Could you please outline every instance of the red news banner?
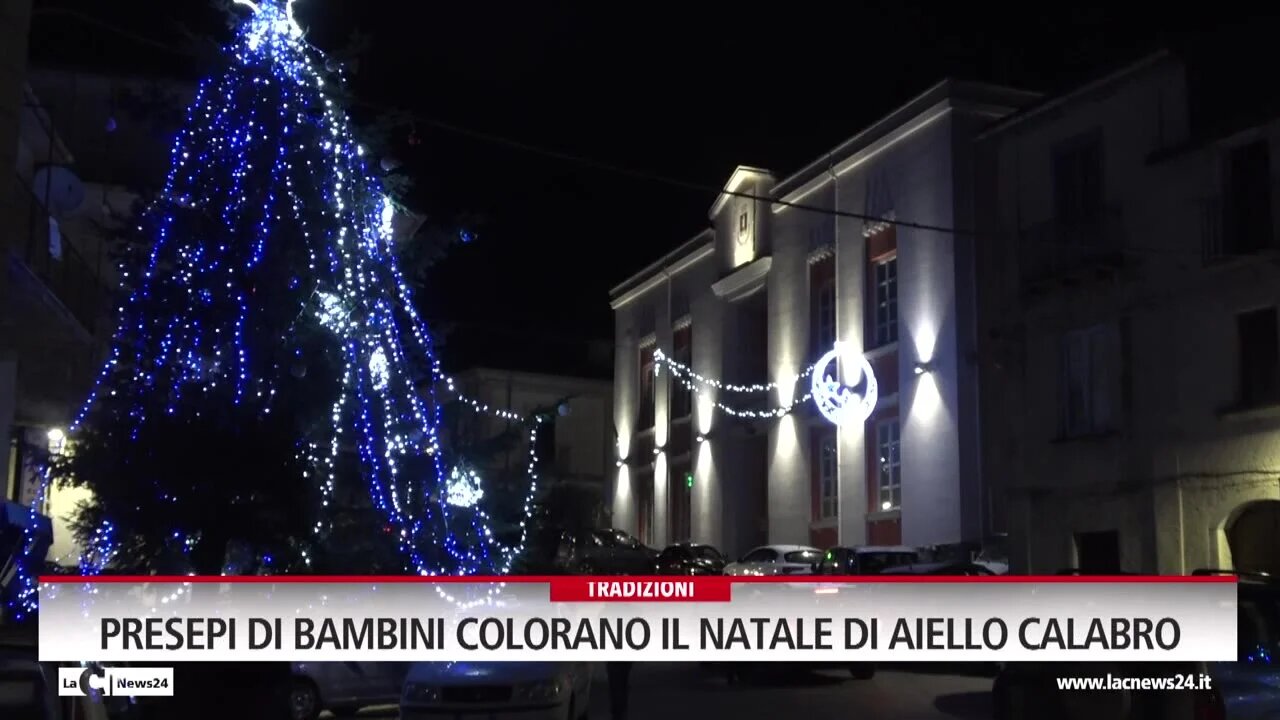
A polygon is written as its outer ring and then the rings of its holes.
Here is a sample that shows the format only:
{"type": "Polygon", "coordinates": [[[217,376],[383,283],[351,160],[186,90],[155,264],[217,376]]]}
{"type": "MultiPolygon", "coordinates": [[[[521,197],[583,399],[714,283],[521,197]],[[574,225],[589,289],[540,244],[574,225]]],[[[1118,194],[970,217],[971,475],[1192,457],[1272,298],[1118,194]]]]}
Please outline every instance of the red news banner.
{"type": "Polygon", "coordinates": [[[528,660],[575,661],[639,660],[689,661],[773,660],[778,661],[899,661],[1228,660],[1236,654],[1236,589],[1234,577],[1148,577],[1098,578],[1053,576],[941,577],[877,576],[691,577],[336,577],[316,576],[192,577],[117,577],[41,579],[40,654],[48,661],[229,661],[528,660]]]}
{"type": "Polygon", "coordinates": [[[729,602],[731,598],[731,577],[717,576],[694,578],[661,578],[577,577],[572,576],[549,578],[550,602],[577,602],[600,601],[625,602],[729,602]]]}

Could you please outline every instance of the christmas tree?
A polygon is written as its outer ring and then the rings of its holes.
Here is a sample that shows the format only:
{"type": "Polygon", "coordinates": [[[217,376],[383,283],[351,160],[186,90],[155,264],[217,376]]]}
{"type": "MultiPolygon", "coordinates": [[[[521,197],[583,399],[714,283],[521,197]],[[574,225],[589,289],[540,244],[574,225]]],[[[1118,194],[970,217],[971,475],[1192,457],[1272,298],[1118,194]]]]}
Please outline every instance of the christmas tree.
{"type": "MultiPolygon", "coordinates": [[[[163,192],[142,215],[137,230],[147,240],[146,251],[125,273],[118,328],[100,380],[68,436],[68,450],[52,462],[47,480],[90,488],[94,499],[80,511],[76,530],[87,551],[82,569],[94,573],[106,565],[162,571],[182,562],[203,575],[227,571],[229,547],[283,572],[311,567],[335,533],[332,511],[357,477],[408,571],[420,574],[505,573],[524,540],[503,546],[493,537],[483,505],[483,481],[450,452],[438,433],[444,403],[456,401],[396,260],[390,237],[396,210],[373,174],[341,106],[342,68],[305,42],[288,0],[240,1],[251,11],[226,53],[226,70],[202,83],[173,147],[171,169],[163,192]]],[[[28,562],[18,605],[31,607],[34,587],[28,562]]]]}

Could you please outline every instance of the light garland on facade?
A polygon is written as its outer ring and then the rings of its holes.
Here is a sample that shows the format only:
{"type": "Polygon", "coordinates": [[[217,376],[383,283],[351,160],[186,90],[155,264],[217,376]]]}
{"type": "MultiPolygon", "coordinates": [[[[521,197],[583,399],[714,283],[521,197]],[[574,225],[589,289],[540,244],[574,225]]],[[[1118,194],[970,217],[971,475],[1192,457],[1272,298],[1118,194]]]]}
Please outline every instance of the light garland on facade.
{"type": "MultiPolygon", "coordinates": [[[[331,408],[329,438],[303,439],[299,447],[326,508],[332,500],[341,448],[354,445],[374,504],[394,530],[409,567],[418,575],[506,574],[526,543],[528,519],[537,485],[536,418],[529,430],[528,485],[518,543],[504,547],[495,536],[483,508],[440,502],[449,481],[438,434],[442,408],[434,386],[441,383],[470,409],[521,422],[520,414],[457,393],[453,380],[443,373],[426,325],[418,315],[391,248],[392,204],[369,173],[346,116],[325,93],[326,84],[292,14],[292,0],[238,1],[254,10],[229,49],[230,69],[219,79],[202,81],[172,150],[172,161],[164,192],[145,212],[157,231],[145,268],[132,281],[135,290],[121,305],[109,357],[68,434],[71,441],[106,387],[134,402],[126,417],[132,438],[151,418],[145,399],[160,392],[166,414],[177,414],[187,396],[208,398],[225,391],[230,402],[271,413],[283,369],[301,377],[306,371],[300,348],[294,368],[281,368],[271,349],[254,343],[250,332],[261,310],[251,297],[262,277],[254,273],[282,243],[273,239],[273,225],[289,217],[302,238],[308,266],[289,285],[300,296],[301,317],[311,317],[328,331],[340,357],[340,381],[331,408]],[[237,242],[213,240],[179,224],[178,215],[193,212],[221,221],[237,242]],[[434,470],[425,477],[405,463],[425,458],[434,470]],[[230,309],[226,321],[203,310],[216,304],[230,309]],[[124,353],[133,355],[125,371],[124,353]],[[187,301],[165,303],[175,295],[187,301]]],[[[14,616],[20,620],[36,608],[36,520],[52,479],[46,469],[31,507],[19,568],[14,616]]],[[[102,523],[80,563],[83,574],[101,573],[115,555],[114,526],[102,523]]],[[[465,602],[466,607],[490,603],[500,588],[489,588],[484,598],[465,602]]],[[[318,540],[330,526],[322,519],[312,529],[318,540]]]]}
{"type": "Polygon", "coordinates": [[[666,365],[672,372],[685,377],[700,384],[722,391],[734,393],[760,393],[772,391],[784,388],[793,388],[813,371],[814,365],[808,366],[787,382],[773,382],[744,385],[726,383],[714,378],[707,377],[695,372],[692,368],[669,357],[659,349],[655,349],[653,353],[656,374],[661,365],[666,365]]]}
{"type": "Polygon", "coordinates": [[[668,357],[659,350],[654,350],[655,374],[661,366],[666,366],[673,377],[687,389],[701,396],[709,396],[714,407],[731,416],[746,419],[762,419],[782,417],[793,411],[796,406],[808,401],[813,395],[809,392],[795,397],[796,386],[813,372],[814,366],[808,366],[787,383],[774,382],[749,385],[737,385],[724,382],[698,374],[688,366],[668,357]],[[779,389],[789,389],[792,399],[788,404],[763,409],[735,407],[718,400],[719,390],[740,394],[769,392],[779,389]]]}
{"type": "Polygon", "coordinates": [[[874,409],[878,399],[878,384],[870,364],[865,357],[848,351],[846,343],[838,342],[817,362],[807,367],[788,381],[741,385],[728,383],[696,373],[692,368],[669,357],[656,348],[653,352],[655,376],[664,366],[688,390],[701,396],[708,396],[715,408],[731,416],[746,419],[781,418],[792,412],[799,405],[813,399],[820,413],[833,424],[841,425],[864,422],[874,409]],[[764,409],[737,407],[721,402],[718,396],[723,392],[738,394],[758,394],[779,390],[792,397],[788,403],[764,409]],[[834,375],[828,374],[826,369],[840,361],[856,370],[855,379],[862,382],[864,389],[860,394],[838,380],[838,372],[834,375]],[[797,397],[796,386],[806,378],[810,380],[807,391],[797,397]]]}
{"type": "Polygon", "coordinates": [[[746,419],[763,419],[783,417],[793,411],[795,407],[804,403],[812,398],[812,394],[807,392],[793,399],[789,404],[763,409],[744,408],[729,406],[716,399],[706,389],[687,378],[673,373],[674,377],[681,382],[684,387],[698,395],[711,397],[711,404],[719,410],[731,416],[746,419]]]}

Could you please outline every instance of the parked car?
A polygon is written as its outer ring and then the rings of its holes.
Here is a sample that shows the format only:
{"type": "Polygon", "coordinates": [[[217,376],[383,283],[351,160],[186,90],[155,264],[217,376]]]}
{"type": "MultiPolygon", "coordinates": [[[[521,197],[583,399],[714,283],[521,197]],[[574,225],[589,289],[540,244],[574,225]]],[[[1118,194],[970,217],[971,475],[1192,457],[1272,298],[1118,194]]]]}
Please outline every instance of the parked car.
{"type": "Polygon", "coordinates": [[[648,575],[655,573],[658,551],[648,547],[626,532],[614,529],[606,529],[577,533],[564,533],[557,553],[558,563],[562,568],[570,572],[595,575],[625,574],[648,575]]]}
{"type": "Polygon", "coordinates": [[[585,663],[513,662],[432,662],[413,664],[404,683],[400,706],[400,720],[437,720],[443,717],[480,717],[527,718],[531,720],[580,720],[588,715],[591,686],[591,666],[585,663]]]}
{"type": "Polygon", "coordinates": [[[973,559],[974,564],[985,568],[995,575],[1004,575],[1008,574],[1009,566],[1007,561],[992,559],[988,559],[980,556],[973,559]]]}
{"type": "Polygon", "coordinates": [[[350,715],[362,708],[378,705],[394,705],[399,701],[404,680],[410,663],[398,662],[307,662],[293,664],[294,681],[290,698],[292,720],[313,720],[325,709],[337,715],[350,715]]]}
{"type": "MultiPolygon", "coordinates": [[[[1237,589],[1238,611],[1238,654],[1236,662],[1158,663],[1007,663],[996,677],[992,692],[995,720],[1054,717],[1066,720],[1143,720],[1150,717],[1171,720],[1271,720],[1280,716],[1280,583],[1271,577],[1240,575],[1237,589]],[[1108,691],[1102,692],[1058,691],[1056,677],[1169,677],[1176,674],[1198,676],[1203,673],[1211,677],[1211,690],[1108,691]]],[[[1225,571],[1203,570],[1193,574],[1217,574],[1225,571]]]]}
{"type": "Polygon", "coordinates": [[[657,573],[665,575],[718,575],[724,572],[726,560],[720,552],[710,545],[690,543],[678,543],[668,547],[661,552],[657,560],[657,573]]]}
{"type": "Polygon", "coordinates": [[[726,565],[724,575],[788,575],[811,574],[823,556],[822,552],[813,547],[797,545],[768,545],[755,548],[743,555],[737,562],[726,565]]]}
{"type": "Polygon", "coordinates": [[[886,568],[912,564],[922,560],[919,550],[904,546],[862,546],[860,547],[834,547],[826,551],[815,571],[819,574],[830,575],[868,575],[877,574],[886,568]]]}
{"type": "Polygon", "coordinates": [[[989,568],[976,563],[959,561],[955,562],[919,563],[887,568],[881,571],[881,575],[931,575],[954,576],[992,576],[996,574],[989,568]]]}

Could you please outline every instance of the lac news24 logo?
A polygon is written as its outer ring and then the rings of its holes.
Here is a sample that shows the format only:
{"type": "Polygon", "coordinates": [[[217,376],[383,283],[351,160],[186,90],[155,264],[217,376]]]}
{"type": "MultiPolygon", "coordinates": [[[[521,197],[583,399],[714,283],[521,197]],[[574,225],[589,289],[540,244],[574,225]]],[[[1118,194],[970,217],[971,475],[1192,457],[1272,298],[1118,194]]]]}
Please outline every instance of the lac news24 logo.
{"type": "Polygon", "coordinates": [[[87,696],[91,695],[136,697],[145,696],[173,696],[173,668],[145,667],[75,668],[59,668],[59,696],[87,696]]]}

